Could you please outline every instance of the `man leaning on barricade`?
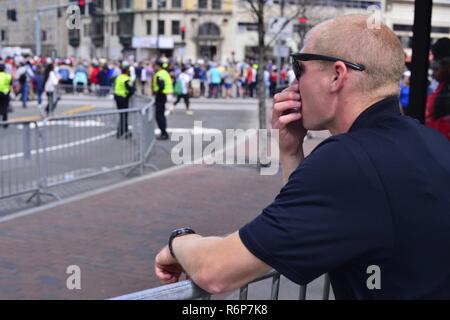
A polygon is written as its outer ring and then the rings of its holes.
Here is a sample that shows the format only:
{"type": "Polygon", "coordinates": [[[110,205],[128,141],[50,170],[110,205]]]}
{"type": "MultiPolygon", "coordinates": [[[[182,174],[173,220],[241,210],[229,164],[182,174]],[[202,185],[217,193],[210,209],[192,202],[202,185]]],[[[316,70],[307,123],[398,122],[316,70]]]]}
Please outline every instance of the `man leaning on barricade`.
{"type": "Polygon", "coordinates": [[[450,144],[444,136],[400,112],[399,97],[399,83],[404,70],[404,54],[397,36],[384,23],[378,28],[368,28],[366,15],[344,16],[321,23],[308,32],[302,51],[291,56],[297,80],[284,91],[274,96],[272,127],[279,130],[280,156],[285,184],[275,199],[255,219],[232,234],[222,237],[201,236],[188,227],[177,229],[168,237],[169,243],[156,255],[154,267],[157,277],[164,283],[176,282],[184,272],[200,287],[211,293],[220,293],[238,288],[267,272],[272,268],[296,283],[303,285],[328,272],[336,299],[450,299],[450,144]],[[304,157],[303,143],[307,130],[329,130],[333,135],[320,144],[308,157],[304,157]],[[375,272],[380,280],[373,285],[368,279],[375,272]]]}

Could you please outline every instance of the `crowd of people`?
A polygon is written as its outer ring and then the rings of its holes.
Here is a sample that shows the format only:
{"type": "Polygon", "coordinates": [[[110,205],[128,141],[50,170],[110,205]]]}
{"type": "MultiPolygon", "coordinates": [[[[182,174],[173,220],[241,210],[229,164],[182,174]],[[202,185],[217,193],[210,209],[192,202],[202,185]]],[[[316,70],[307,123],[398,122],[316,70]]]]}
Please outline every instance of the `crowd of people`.
{"type": "MultiPolygon", "coordinates": [[[[139,87],[142,94],[152,94],[151,80],[155,72],[155,61],[143,61],[136,63],[125,61],[109,61],[105,59],[79,60],[73,58],[58,59],[15,56],[17,57],[8,57],[0,62],[5,64],[6,72],[12,75],[13,95],[19,97],[25,109],[30,99],[37,99],[39,106],[42,102],[41,98],[45,86],[42,76],[47,65],[52,64],[59,81],[60,86],[65,92],[86,93],[94,93],[105,97],[109,92],[108,88],[112,88],[115,79],[120,73],[123,66],[129,66],[131,80],[139,87]]],[[[223,65],[200,59],[196,62],[180,63],[162,56],[162,61],[166,63],[166,68],[175,83],[182,71],[189,76],[188,92],[191,97],[224,98],[243,97],[256,97],[256,91],[258,64],[250,60],[243,62],[236,62],[223,65]]],[[[282,67],[279,74],[275,64],[269,61],[264,70],[264,81],[267,87],[266,96],[273,96],[277,85],[277,76],[281,77],[278,84],[285,85],[291,83],[294,79],[293,72],[288,64],[282,67]]]]}

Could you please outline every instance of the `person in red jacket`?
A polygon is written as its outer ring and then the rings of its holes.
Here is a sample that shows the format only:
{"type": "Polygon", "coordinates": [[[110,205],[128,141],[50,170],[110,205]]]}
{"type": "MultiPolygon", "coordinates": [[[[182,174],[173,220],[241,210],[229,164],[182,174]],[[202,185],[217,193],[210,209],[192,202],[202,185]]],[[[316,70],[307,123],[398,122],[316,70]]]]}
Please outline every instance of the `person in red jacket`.
{"type": "Polygon", "coordinates": [[[91,85],[92,89],[95,94],[99,94],[98,81],[98,75],[101,69],[100,68],[98,64],[94,63],[92,66],[92,68],[89,77],[89,81],[91,85]]]}
{"type": "MultiPolygon", "coordinates": [[[[450,140],[450,40],[448,41],[438,41],[432,49],[434,56],[434,60],[432,65],[433,77],[439,83],[437,88],[428,96],[426,108],[425,123],[428,126],[435,129],[440,132],[450,140]],[[442,47],[449,47],[442,50],[436,50],[442,47]],[[445,46],[439,45],[442,43],[449,44],[445,46]]],[[[449,38],[442,38],[447,40],[449,38]]]]}

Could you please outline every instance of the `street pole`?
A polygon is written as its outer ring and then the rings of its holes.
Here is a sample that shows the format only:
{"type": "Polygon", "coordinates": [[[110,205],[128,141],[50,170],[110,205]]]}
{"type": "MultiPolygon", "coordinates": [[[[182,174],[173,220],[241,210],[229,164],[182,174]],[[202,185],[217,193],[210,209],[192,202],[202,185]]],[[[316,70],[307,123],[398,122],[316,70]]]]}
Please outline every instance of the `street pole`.
{"type": "Polygon", "coordinates": [[[412,52],[411,79],[409,98],[410,104],[407,113],[407,115],[415,118],[422,123],[424,123],[427,96],[429,57],[429,50],[431,23],[433,4],[433,0],[427,0],[425,1],[416,1],[415,4],[413,31],[412,52]]]}
{"type": "Polygon", "coordinates": [[[160,56],[159,41],[159,27],[160,9],[160,0],[157,0],[157,33],[157,41],[156,46],[157,54],[157,58],[158,60],[160,56]]]}
{"type": "Polygon", "coordinates": [[[41,19],[40,14],[41,12],[50,11],[66,8],[71,5],[75,5],[78,3],[70,1],[69,3],[61,5],[53,5],[41,7],[36,8],[35,23],[35,34],[36,40],[35,38],[36,54],[37,56],[41,56],[42,52],[41,35],[41,19]]]}
{"type": "Polygon", "coordinates": [[[36,54],[39,58],[40,57],[42,52],[41,45],[41,26],[40,15],[39,11],[36,12],[35,21],[35,26],[36,44],[36,54]]]}
{"type": "Polygon", "coordinates": [[[112,27],[110,23],[109,12],[106,16],[106,23],[108,27],[107,28],[108,32],[107,41],[107,50],[106,55],[108,62],[110,58],[110,39],[112,31],[112,27]]]}
{"type": "MultiPolygon", "coordinates": [[[[6,30],[4,29],[3,28],[3,24],[2,23],[0,30],[0,58],[2,58],[1,52],[2,54],[3,43],[2,36],[1,32],[4,30],[5,34],[6,34],[6,30]]],[[[7,9],[0,9],[0,14],[6,13],[7,11],[7,9]]]]}
{"type": "MultiPolygon", "coordinates": [[[[276,41],[276,45],[277,51],[276,49],[277,55],[277,88],[280,86],[281,80],[281,40],[278,34],[276,41]]],[[[281,0],[280,3],[280,9],[281,17],[285,16],[284,15],[284,0],[281,0]]]]}

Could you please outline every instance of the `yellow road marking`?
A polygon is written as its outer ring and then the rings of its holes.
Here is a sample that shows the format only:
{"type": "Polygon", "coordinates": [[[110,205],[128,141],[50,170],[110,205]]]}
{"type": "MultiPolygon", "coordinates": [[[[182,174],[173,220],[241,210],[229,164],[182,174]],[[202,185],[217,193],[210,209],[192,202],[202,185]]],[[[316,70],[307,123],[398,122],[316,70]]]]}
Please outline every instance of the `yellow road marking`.
{"type": "MultiPolygon", "coordinates": [[[[83,106],[77,107],[63,112],[59,114],[54,115],[56,116],[65,115],[74,115],[83,112],[89,111],[95,109],[95,106],[89,105],[85,105],[83,106]]],[[[16,117],[9,120],[12,122],[17,122],[36,121],[40,120],[43,118],[40,116],[24,116],[22,117],[16,117]]]]}
{"type": "Polygon", "coordinates": [[[60,114],[65,115],[74,115],[83,112],[89,111],[95,109],[95,106],[89,105],[85,105],[69,110],[65,111],[60,114]]]}
{"type": "Polygon", "coordinates": [[[16,117],[8,120],[8,121],[13,122],[19,122],[36,121],[41,119],[41,117],[39,116],[28,116],[24,117],[16,117]]]}

